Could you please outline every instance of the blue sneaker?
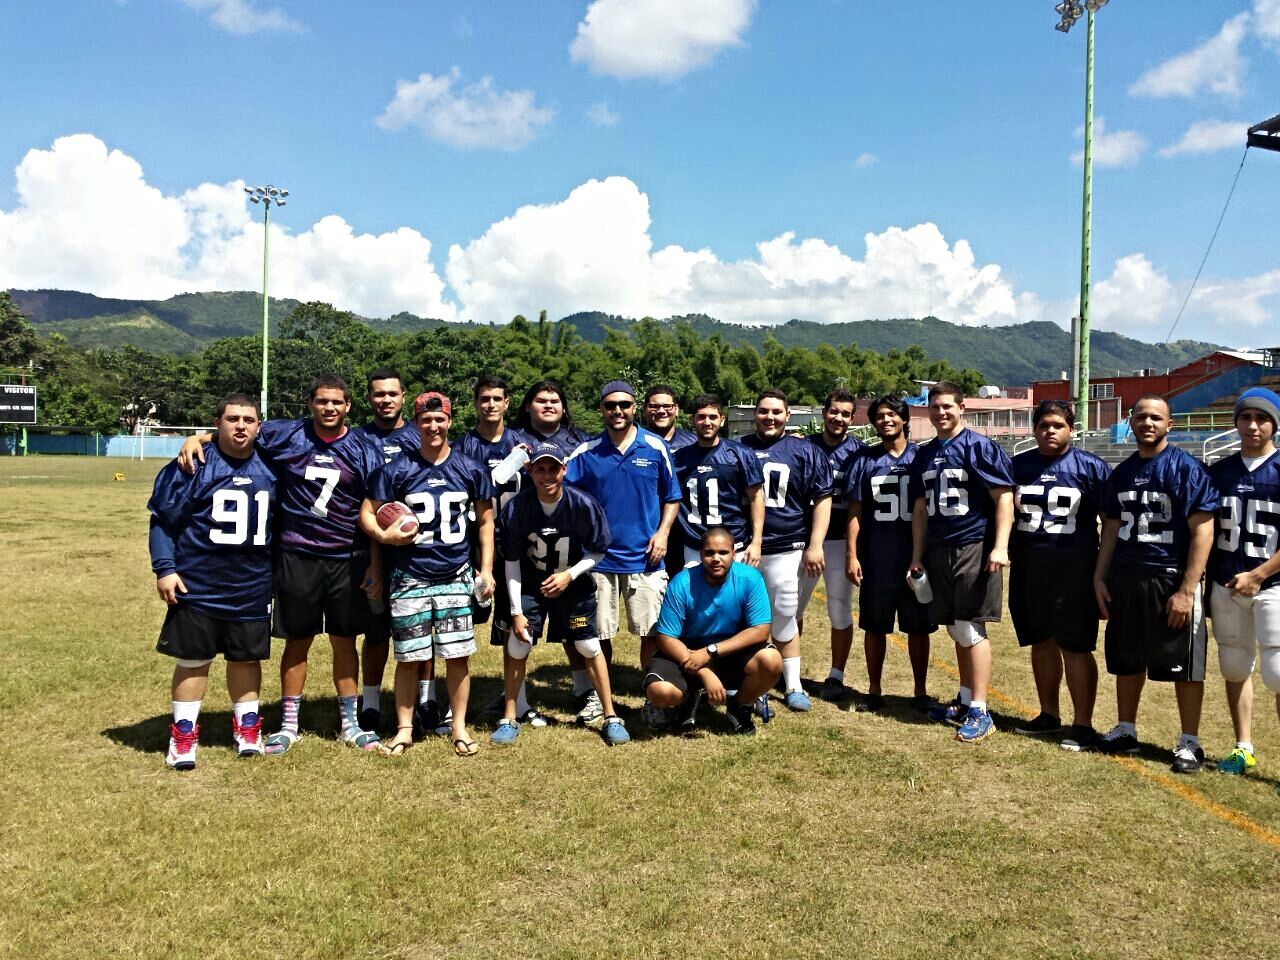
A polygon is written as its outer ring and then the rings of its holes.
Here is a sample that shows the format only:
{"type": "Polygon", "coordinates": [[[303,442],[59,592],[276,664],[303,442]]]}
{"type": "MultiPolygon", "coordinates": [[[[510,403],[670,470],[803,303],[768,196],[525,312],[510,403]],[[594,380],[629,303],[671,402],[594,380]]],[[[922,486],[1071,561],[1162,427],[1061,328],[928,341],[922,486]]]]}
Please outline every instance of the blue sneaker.
{"type": "Polygon", "coordinates": [[[605,718],[602,730],[602,735],[607,745],[612,746],[628,743],[631,739],[621,718],[614,715],[605,718]]]}
{"type": "Polygon", "coordinates": [[[514,742],[519,734],[520,730],[520,724],[514,720],[503,719],[491,735],[490,740],[491,744],[509,744],[514,742]]]}
{"type": "Polygon", "coordinates": [[[807,694],[800,690],[793,690],[787,692],[784,697],[784,703],[787,708],[795,712],[807,712],[811,710],[811,701],[807,694]]]}
{"type": "Polygon", "coordinates": [[[958,742],[969,744],[975,744],[985,739],[995,732],[994,723],[989,713],[984,709],[971,707],[965,715],[963,720],[954,737],[958,742]]]}
{"type": "Polygon", "coordinates": [[[956,698],[948,703],[936,705],[927,712],[927,716],[930,721],[940,723],[946,723],[959,726],[968,712],[968,707],[963,704],[956,698]]]}
{"type": "Polygon", "coordinates": [[[756,699],[753,705],[753,709],[755,713],[760,719],[762,723],[769,723],[772,718],[772,712],[768,695],[766,692],[756,699]]]}

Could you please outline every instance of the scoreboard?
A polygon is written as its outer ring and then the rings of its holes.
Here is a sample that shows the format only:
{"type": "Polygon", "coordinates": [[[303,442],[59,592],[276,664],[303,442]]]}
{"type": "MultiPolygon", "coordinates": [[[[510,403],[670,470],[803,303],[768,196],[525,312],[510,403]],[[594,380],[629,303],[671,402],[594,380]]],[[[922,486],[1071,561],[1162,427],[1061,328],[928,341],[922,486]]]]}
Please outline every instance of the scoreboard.
{"type": "Polygon", "coordinates": [[[37,390],[35,386],[8,384],[0,384],[0,423],[26,424],[31,425],[36,424],[37,398],[37,390]]]}

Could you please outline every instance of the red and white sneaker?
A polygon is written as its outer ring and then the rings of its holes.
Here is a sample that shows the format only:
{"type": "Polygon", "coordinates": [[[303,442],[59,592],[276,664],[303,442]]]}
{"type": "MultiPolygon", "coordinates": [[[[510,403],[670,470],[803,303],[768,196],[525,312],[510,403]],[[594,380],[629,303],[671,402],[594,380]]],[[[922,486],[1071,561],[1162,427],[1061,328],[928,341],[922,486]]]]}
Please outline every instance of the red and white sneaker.
{"type": "Polygon", "coordinates": [[[181,771],[188,771],[194,769],[196,764],[196,751],[198,742],[199,728],[189,720],[183,720],[171,724],[169,745],[165,763],[170,768],[181,771]]]}
{"type": "Polygon", "coordinates": [[[259,714],[255,712],[248,712],[244,716],[242,721],[237,722],[233,715],[232,724],[232,731],[234,743],[239,757],[246,757],[263,755],[264,749],[262,730],[262,720],[259,714]]]}

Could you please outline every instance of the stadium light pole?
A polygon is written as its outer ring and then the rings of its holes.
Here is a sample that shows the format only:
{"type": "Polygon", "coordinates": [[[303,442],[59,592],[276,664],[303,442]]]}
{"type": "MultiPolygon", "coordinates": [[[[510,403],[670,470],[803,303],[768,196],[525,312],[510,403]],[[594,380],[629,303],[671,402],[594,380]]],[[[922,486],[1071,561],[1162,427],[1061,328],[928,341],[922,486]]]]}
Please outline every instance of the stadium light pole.
{"type": "Polygon", "coordinates": [[[1077,357],[1079,374],[1076,383],[1076,418],[1081,433],[1089,429],[1088,401],[1090,370],[1090,342],[1089,319],[1091,272],[1092,145],[1095,14],[1110,0],[1062,0],[1054,8],[1061,18],[1055,29],[1066,35],[1082,16],[1086,18],[1087,31],[1085,85],[1085,114],[1084,133],[1080,295],[1079,300],[1079,349],[1077,357]]]}
{"type": "Polygon", "coordinates": [[[283,207],[289,194],[288,190],[269,184],[264,187],[244,187],[245,191],[249,196],[250,201],[255,204],[262,204],[264,212],[263,277],[262,289],[263,293],[261,397],[261,416],[263,420],[267,419],[269,348],[269,300],[268,295],[269,231],[270,208],[273,203],[278,207],[283,207]]]}

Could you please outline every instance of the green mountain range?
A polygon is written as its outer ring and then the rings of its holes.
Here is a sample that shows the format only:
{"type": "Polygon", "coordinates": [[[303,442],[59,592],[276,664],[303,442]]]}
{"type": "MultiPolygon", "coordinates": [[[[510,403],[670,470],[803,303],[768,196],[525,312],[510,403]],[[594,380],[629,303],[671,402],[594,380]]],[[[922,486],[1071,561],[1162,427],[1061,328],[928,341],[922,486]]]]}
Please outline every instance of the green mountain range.
{"type": "MultiPolygon", "coordinates": [[[[988,382],[1009,386],[1058,377],[1070,364],[1070,334],[1049,321],[994,327],[970,327],[951,324],[937,318],[873,320],[828,324],[799,320],[769,327],[739,326],[699,314],[663,320],[670,324],[689,324],[700,337],[718,336],[731,345],[761,347],[769,335],[785,346],[856,345],[881,352],[918,343],[930,357],[945,359],[957,367],[981,370],[988,382]]],[[[129,344],[155,353],[195,353],[218,338],[259,334],[262,320],[261,295],[250,292],[185,293],[162,301],[110,299],[74,291],[46,290],[11,290],[12,298],[41,334],[59,333],[80,348],[112,348],[129,344]]],[[[1189,340],[1153,345],[1112,332],[1094,331],[1091,340],[1091,365],[1094,376],[1152,368],[1161,370],[1178,366],[1218,348],[1215,344],[1189,340]]],[[[589,342],[602,342],[610,329],[626,332],[636,321],[595,311],[564,317],[589,342]]],[[[439,327],[476,327],[402,313],[389,318],[364,320],[372,329],[391,334],[411,333],[439,327]]],[[[271,299],[270,318],[272,329],[299,304],[295,299],[271,299]]]]}

